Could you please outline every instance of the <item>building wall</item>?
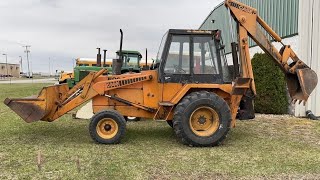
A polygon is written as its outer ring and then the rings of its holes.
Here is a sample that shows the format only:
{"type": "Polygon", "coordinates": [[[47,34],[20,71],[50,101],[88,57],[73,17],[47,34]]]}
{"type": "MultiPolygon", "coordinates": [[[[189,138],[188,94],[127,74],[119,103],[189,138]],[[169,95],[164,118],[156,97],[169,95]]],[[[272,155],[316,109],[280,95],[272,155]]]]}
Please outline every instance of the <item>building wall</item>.
{"type": "MultiPolygon", "coordinates": [[[[318,73],[318,80],[320,79],[320,42],[319,44],[320,36],[320,23],[319,19],[320,13],[319,9],[320,9],[320,0],[304,0],[300,1],[299,21],[299,44],[300,48],[298,54],[300,58],[314,70],[318,73]]],[[[319,81],[316,90],[312,94],[307,102],[306,106],[298,105],[296,107],[295,116],[305,116],[305,112],[310,109],[316,116],[320,116],[320,84],[319,81]]]]}
{"type": "MultiPolygon", "coordinates": [[[[282,37],[288,37],[293,36],[298,34],[298,18],[299,4],[299,0],[238,0],[241,2],[257,9],[259,16],[266,21],[271,28],[282,37]]],[[[222,37],[226,46],[226,53],[231,52],[230,42],[231,43],[229,22],[229,18],[226,7],[225,8],[224,3],[222,3],[214,9],[207,17],[201,25],[199,29],[212,30],[218,29],[222,30],[222,37]],[[212,20],[215,20],[215,23],[212,23],[212,20]]],[[[256,44],[250,39],[250,46],[254,46],[256,44]]],[[[234,22],[233,28],[236,27],[234,22]]]]}
{"type": "Polygon", "coordinates": [[[13,75],[11,76],[19,78],[20,76],[20,65],[18,64],[8,64],[8,65],[5,63],[0,63],[0,75],[13,75]],[[8,70],[7,72],[7,68],[8,66],[8,70]]]}

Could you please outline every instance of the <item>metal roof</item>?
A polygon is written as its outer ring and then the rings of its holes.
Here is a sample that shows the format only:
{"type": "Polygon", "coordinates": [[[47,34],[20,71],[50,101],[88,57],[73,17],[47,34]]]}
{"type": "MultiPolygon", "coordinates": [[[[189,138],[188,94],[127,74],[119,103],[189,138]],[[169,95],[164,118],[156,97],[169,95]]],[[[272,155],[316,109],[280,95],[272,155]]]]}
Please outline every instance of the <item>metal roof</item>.
{"type": "MultiPolygon", "coordinates": [[[[298,34],[298,20],[299,4],[299,0],[240,0],[238,1],[253,7],[257,9],[259,16],[267,22],[270,27],[277,33],[283,38],[293,36],[298,34]]],[[[199,29],[206,30],[211,30],[218,29],[222,30],[222,37],[226,46],[226,52],[229,53],[231,48],[230,47],[230,32],[229,21],[226,7],[225,7],[224,2],[214,8],[201,25],[199,29]],[[211,20],[215,20],[214,24],[211,20]]],[[[254,46],[254,43],[251,39],[250,46],[254,46]]],[[[235,22],[234,25],[235,28],[235,22]]]]}

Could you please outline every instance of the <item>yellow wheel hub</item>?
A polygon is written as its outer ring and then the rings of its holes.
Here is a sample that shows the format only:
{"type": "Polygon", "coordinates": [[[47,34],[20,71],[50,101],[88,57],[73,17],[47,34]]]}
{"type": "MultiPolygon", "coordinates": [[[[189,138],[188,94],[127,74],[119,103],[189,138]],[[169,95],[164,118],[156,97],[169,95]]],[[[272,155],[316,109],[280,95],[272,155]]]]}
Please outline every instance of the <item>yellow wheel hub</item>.
{"type": "Polygon", "coordinates": [[[110,139],[114,137],[117,133],[119,129],[118,125],[115,120],[114,120],[110,118],[103,118],[105,119],[100,120],[98,124],[97,125],[96,130],[99,136],[104,139],[110,139]]]}
{"type": "Polygon", "coordinates": [[[209,107],[200,107],[193,111],[193,112],[190,117],[189,122],[190,127],[191,129],[196,135],[204,137],[209,136],[213,134],[218,130],[220,123],[219,116],[218,114],[213,108],[209,107]]]}

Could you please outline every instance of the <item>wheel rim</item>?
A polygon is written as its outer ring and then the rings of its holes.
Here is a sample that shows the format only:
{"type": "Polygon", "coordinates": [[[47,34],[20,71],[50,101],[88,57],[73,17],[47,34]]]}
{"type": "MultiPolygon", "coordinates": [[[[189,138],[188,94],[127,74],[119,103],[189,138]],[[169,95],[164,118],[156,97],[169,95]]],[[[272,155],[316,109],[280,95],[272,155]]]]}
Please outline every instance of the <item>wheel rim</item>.
{"type": "Polygon", "coordinates": [[[105,118],[101,120],[97,123],[96,130],[99,136],[104,139],[110,139],[114,137],[117,133],[119,128],[118,129],[118,125],[115,120],[114,120],[110,118],[105,118]]]}
{"type": "Polygon", "coordinates": [[[206,136],[210,136],[216,132],[219,127],[220,123],[219,115],[218,114],[213,108],[209,107],[200,107],[195,110],[192,113],[189,119],[189,124],[191,129],[196,135],[204,137],[206,136]]]}

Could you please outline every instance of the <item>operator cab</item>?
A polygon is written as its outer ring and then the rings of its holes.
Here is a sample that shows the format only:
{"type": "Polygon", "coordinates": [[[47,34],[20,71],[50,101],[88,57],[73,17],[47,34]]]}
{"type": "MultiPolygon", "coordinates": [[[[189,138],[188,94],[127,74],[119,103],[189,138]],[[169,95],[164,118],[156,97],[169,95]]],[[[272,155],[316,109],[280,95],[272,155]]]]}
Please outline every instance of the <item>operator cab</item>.
{"type": "MultiPolygon", "coordinates": [[[[130,71],[130,70],[134,72],[140,72],[140,62],[142,58],[142,56],[140,52],[139,51],[123,50],[122,51],[123,60],[122,65],[122,73],[124,73],[130,71]]],[[[120,58],[119,55],[120,51],[117,51],[116,54],[118,59],[120,58]]]]}
{"type": "Polygon", "coordinates": [[[218,84],[231,83],[232,79],[224,53],[224,47],[221,43],[221,31],[217,30],[186,30],[170,29],[163,37],[158,53],[157,58],[156,66],[158,66],[159,75],[159,81],[163,83],[213,83],[218,84]]]}

